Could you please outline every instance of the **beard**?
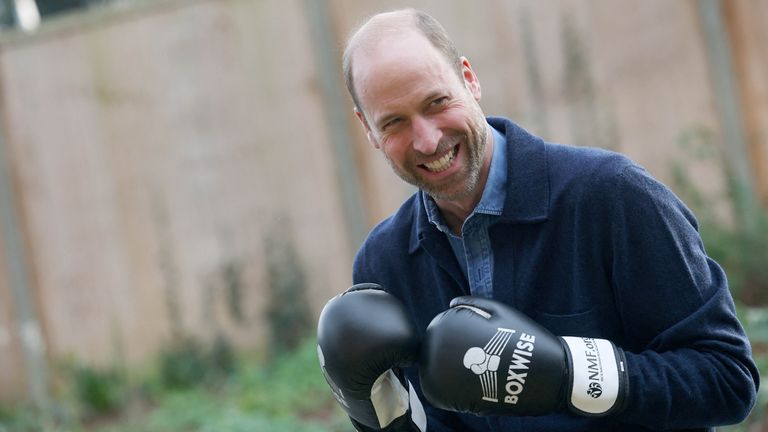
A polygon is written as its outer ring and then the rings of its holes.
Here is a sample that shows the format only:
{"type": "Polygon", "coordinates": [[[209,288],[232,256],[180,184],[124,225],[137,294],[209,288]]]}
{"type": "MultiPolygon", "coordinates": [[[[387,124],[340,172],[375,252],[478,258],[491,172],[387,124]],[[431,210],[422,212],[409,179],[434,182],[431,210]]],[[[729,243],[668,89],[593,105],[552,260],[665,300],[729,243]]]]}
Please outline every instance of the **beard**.
{"type": "Polygon", "coordinates": [[[486,125],[484,115],[475,113],[468,121],[468,130],[463,133],[443,137],[439,143],[435,153],[439,154],[459,144],[463,149],[466,160],[461,170],[442,183],[435,183],[423,177],[417,164],[410,157],[406,167],[414,167],[409,170],[398,166],[384,153],[386,159],[393,171],[404,181],[422,190],[435,199],[449,201],[463,199],[473,194],[477,188],[482,170],[487,142],[486,125]]]}

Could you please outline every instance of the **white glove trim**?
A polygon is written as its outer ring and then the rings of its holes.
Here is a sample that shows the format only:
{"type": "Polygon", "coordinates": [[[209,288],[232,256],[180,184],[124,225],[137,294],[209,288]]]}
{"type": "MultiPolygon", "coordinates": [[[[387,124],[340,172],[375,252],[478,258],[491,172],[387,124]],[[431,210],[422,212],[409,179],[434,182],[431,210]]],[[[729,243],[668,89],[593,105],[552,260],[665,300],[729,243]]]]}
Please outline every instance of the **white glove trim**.
{"type": "Polygon", "coordinates": [[[410,381],[408,381],[410,398],[411,408],[411,418],[414,424],[418,427],[421,432],[427,432],[427,420],[426,416],[425,411],[410,381]]]}
{"type": "Polygon", "coordinates": [[[378,376],[371,389],[371,395],[370,399],[379,422],[380,428],[385,428],[393,421],[407,412],[409,405],[409,391],[404,387],[391,369],[378,376]]]}
{"type": "Polygon", "coordinates": [[[571,370],[573,378],[570,397],[570,403],[572,407],[586,415],[599,415],[608,413],[616,404],[620,393],[621,377],[626,373],[624,364],[617,361],[617,356],[613,343],[604,339],[600,339],[576,337],[563,337],[570,352],[571,370]]]}

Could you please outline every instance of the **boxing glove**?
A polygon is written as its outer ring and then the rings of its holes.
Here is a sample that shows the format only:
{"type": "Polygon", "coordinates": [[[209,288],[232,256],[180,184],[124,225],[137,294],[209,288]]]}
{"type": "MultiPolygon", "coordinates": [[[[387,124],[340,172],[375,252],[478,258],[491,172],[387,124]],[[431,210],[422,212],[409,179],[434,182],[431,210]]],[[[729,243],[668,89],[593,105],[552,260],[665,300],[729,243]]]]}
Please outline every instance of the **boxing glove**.
{"type": "Polygon", "coordinates": [[[336,398],[348,414],[358,431],[426,431],[426,419],[422,406],[411,385],[404,376],[400,368],[410,365],[419,353],[419,339],[414,326],[400,301],[375,284],[358,284],[330,300],[320,314],[318,325],[318,356],[323,373],[336,398]]]}
{"type": "Polygon", "coordinates": [[[419,371],[421,386],[425,398],[436,407],[447,410],[485,415],[509,415],[532,416],[564,411],[587,416],[603,416],[622,411],[628,391],[628,374],[623,351],[608,340],[582,337],[557,337],[519,311],[493,300],[475,297],[460,297],[452,300],[450,309],[436,316],[429,325],[423,340],[419,371]]]}

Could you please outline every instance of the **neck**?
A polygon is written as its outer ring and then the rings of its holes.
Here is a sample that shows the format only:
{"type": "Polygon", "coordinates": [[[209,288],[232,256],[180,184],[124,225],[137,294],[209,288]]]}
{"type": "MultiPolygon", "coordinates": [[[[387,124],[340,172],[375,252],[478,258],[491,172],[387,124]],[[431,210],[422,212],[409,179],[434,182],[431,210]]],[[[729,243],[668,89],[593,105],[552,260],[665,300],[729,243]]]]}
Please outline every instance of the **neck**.
{"type": "Polygon", "coordinates": [[[463,224],[476,207],[482,197],[489,174],[493,151],[494,141],[490,126],[486,126],[486,144],[484,158],[477,185],[473,191],[467,196],[463,198],[452,200],[444,200],[435,198],[435,202],[440,210],[448,226],[454,234],[460,235],[463,224]]]}

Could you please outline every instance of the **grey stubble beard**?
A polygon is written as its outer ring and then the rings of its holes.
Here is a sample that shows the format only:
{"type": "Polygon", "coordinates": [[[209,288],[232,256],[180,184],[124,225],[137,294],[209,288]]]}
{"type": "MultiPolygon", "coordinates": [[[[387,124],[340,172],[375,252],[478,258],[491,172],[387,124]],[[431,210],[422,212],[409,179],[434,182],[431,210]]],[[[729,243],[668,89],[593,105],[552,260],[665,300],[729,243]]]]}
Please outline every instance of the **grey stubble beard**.
{"type": "Polygon", "coordinates": [[[440,152],[442,148],[451,147],[454,140],[458,139],[465,148],[467,156],[466,177],[459,191],[453,191],[453,184],[442,187],[432,185],[415,175],[398,168],[388,156],[384,153],[385,158],[393,171],[404,181],[420,189],[435,199],[449,201],[462,199],[472,194],[478,186],[487,142],[487,124],[481,112],[470,122],[470,130],[475,136],[464,134],[457,137],[447,137],[446,140],[451,140],[449,144],[439,144],[436,153],[440,152]]]}

